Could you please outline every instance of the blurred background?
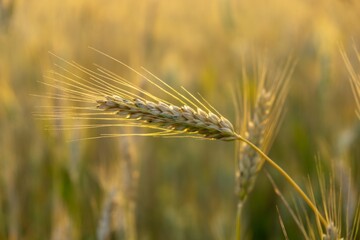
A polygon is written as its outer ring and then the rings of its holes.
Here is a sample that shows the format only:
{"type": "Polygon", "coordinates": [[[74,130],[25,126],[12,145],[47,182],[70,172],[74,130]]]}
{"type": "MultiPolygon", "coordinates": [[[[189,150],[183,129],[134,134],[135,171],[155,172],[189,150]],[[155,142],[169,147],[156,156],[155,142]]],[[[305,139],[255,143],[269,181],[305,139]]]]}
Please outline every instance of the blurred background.
{"type": "MultiPolygon", "coordinates": [[[[269,155],[304,187],[309,180],[316,182],[316,158],[327,168],[335,165],[339,175],[349,177],[353,190],[350,195],[356,196],[360,182],[359,120],[355,113],[356,107],[348,79],[348,74],[339,50],[341,46],[350,56],[356,71],[360,72],[359,61],[355,58],[353,46],[360,46],[360,3],[349,0],[250,0],[193,0],[171,1],[149,0],[64,0],[60,1],[0,0],[0,239],[233,239],[235,235],[236,203],[234,169],[234,144],[227,142],[129,137],[74,141],[69,140],[96,134],[81,129],[71,131],[47,130],[46,126],[54,123],[36,119],[33,115],[39,106],[52,104],[50,100],[34,97],[33,94],[44,95],[50,90],[39,82],[54,67],[50,52],[89,67],[94,63],[104,63],[106,67],[135,81],[137,77],[116,63],[91,50],[88,45],[101,50],[137,69],[143,66],[174,87],[182,85],[192,92],[199,92],[225,116],[234,121],[236,117],[229,86],[241,80],[243,66],[252,67],[253,55],[265,55],[274,68],[279,68],[290,56],[298,61],[291,78],[284,119],[269,155]]],[[[276,205],[280,210],[290,239],[299,239],[299,228],[293,220],[264,174],[260,174],[258,181],[245,206],[244,221],[244,235],[250,239],[281,239],[282,235],[276,205]]],[[[268,168],[281,191],[290,201],[296,194],[277,173],[268,168]]]]}

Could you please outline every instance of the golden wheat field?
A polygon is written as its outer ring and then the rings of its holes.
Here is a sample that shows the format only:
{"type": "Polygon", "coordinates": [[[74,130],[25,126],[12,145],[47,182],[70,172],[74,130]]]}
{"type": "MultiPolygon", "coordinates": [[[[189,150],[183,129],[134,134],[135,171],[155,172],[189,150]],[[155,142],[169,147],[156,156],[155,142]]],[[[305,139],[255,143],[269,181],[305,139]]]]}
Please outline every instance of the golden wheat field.
{"type": "Polygon", "coordinates": [[[253,239],[360,239],[360,26],[360,3],[355,0],[181,0],[176,1],[146,0],[0,0],[0,239],[100,239],[150,240],[253,239]]]}

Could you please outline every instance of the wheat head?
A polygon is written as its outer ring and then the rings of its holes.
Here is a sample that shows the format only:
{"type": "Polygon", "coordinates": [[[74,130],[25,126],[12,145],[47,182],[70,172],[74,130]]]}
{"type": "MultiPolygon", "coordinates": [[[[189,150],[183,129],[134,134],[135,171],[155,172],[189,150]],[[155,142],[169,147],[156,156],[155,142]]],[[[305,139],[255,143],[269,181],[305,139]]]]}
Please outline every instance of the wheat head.
{"type": "MultiPolygon", "coordinates": [[[[244,201],[249,192],[251,192],[255,182],[256,178],[258,172],[261,168],[264,160],[247,144],[241,143],[239,155],[239,172],[238,183],[238,192],[240,199],[240,201],[244,201]]],[[[245,136],[251,142],[258,146],[262,146],[263,145],[266,126],[268,120],[272,102],[271,94],[263,90],[259,98],[255,109],[253,118],[248,123],[248,129],[245,136]]]]}
{"type": "MultiPolygon", "coordinates": [[[[69,124],[69,128],[81,128],[112,127],[116,126],[144,128],[153,131],[148,133],[134,133],[125,135],[172,137],[188,137],[228,141],[239,139],[231,122],[220,114],[217,110],[205,101],[201,101],[183,88],[184,93],[181,93],[144,69],[145,73],[141,73],[121,62],[115,60],[146,81],[150,86],[154,86],[158,94],[153,94],[133,83],[101,66],[96,65],[97,71],[93,71],[73,62],[67,61],[56,56],[65,67],[55,65],[57,69],[47,77],[55,83],[44,82],[58,92],[54,94],[49,94],[48,98],[67,101],[69,103],[64,106],[50,107],[49,112],[40,114],[43,118],[52,119],[58,119],[95,120],[99,122],[86,125],[79,125],[69,124]],[[159,93],[166,93],[176,104],[158,97],[159,93]]],[[[100,136],[122,136],[122,134],[100,136]]],[[[62,125],[65,129],[67,126],[62,125]]]]}
{"type": "Polygon", "coordinates": [[[323,240],[341,240],[344,239],[339,237],[339,232],[337,228],[334,224],[333,222],[330,222],[326,229],[326,233],[323,237],[323,240]]]}
{"type": "MultiPolygon", "coordinates": [[[[276,134],[282,114],[283,107],[287,93],[288,87],[288,83],[294,64],[289,60],[280,72],[273,74],[269,73],[266,63],[262,62],[258,63],[258,67],[255,78],[256,82],[255,104],[251,108],[251,104],[247,98],[249,98],[250,84],[248,74],[244,69],[243,80],[242,104],[243,111],[241,115],[243,116],[242,122],[247,124],[242,126],[241,135],[243,136],[266,153],[267,153],[276,134]]],[[[240,142],[238,147],[237,162],[237,191],[240,203],[244,202],[247,196],[252,190],[258,174],[262,167],[264,162],[263,158],[259,156],[257,152],[247,144],[240,142]]]]}
{"type": "Polygon", "coordinates": [[[173,105],[160,102],[156,103],[148,100],[142,100],[138,98],[126,99],[116,95],[111,96],[106,96],[104,100],[97,100],[98,105],[97,108],[105,111],[112,112],[120,118],[125,118],[131,120],[135,123],[139,123],[145,125],[169,130],[174,133],[188,133],[201,135],[204,138],[228,141],[237,139],[237,135],[230,121],[221,116],[220,117],[211,112],[206,113],[205,111],[199,108],[196,111],[189,106],[185,105],[180,107],[173,105]]]}

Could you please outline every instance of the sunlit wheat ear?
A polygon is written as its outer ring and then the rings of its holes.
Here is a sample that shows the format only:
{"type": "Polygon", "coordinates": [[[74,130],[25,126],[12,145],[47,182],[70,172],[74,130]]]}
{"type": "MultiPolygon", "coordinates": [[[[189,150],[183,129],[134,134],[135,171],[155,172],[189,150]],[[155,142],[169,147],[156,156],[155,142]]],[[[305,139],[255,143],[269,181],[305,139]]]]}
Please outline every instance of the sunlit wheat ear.
{"type": "Polygon", "coordinates": [[[340,240],[344,238],[339,238],[339,232],[337,228],[332,221],[327,227],[326,230],[326,232],[323,237],[323,240],[340,240]]]}
{"type": "Polygon", "coordinates": [[[349,193],[352,183],[350,175],[342,179],[340,185],[336,179],[336,172],[333,167],[324,171],[324,170],[318,161],[317,166],[317,171],[318,181],[309,181],[308,190],[313,202],[318,202],[321,207],[326,219],[327,224],[322,225],[320,220],[317,216],[315,220],[310,216],[302,204],[295,202],[295,210],[285,198],[269,174],[267,174],[277,195],[278,195],[293,219],[298,226],[302,234],[304,239],[342,240],[343,239],[351,240],[355,239],[359,239],[360,207],[360,202],[358,198],[356,205],[356,207],[351,207],[352,195],[358,195],[358,193],[349,193]],[[346,189],[342,188],[347,185],[346,189]]]}
{"type": "MultiPolygon", "coordinates": [[[[153,93],[148,92],[135,84],[99,65],[95,65],[95,70],[88,69],[76,63],[67,61],[58,57],[57,58],[61,65],[55,65],[55,70],[49,78],[53,83],[45,82],[44,84],[56,89],[57,93],[46,96],[51,99],[67,101],[68,105],[49,108],[47,114],[39,114],[45,118],[60,119],[97,120],[96,124],[92,123],[75,126],[71,124],[62,126],[62,128],[103,128],[116,126],[145,128],[153,131],[145,133],[134,133],[129,135],[171,137],[189,137],[229,141],[239,139],[231,122],[224,117],[206,102],[202,102],[184,88],[182,94],[143,68],[143,74],[106,54],[99,52],[103,55],[115,61],[129,70],[135,73],[147,82],[150,87],[155,87],[153,93]],[[156,96],[167,94],[170,100],[165,100],[156,96]]],[[[106,134],[101,137],[120,136],[124,134],[106,134]]]]}
{"type": "MultiPolygon", "coordinates": [[[[357,107],[356,113],[360,119],[360,72],[356,72],[354,68],[354,66],[351,62],[346,52],[342,49],[340,51],[341,53],[347,69],[350,76],[349,78],[353,94],[354,95],[357,107]]],[[[354,46],[354,51],[356,55],[358,63],[356,64],[360,65],[360,54],[357,48],[355,47],[354,46]]]]}
{"type": "Polygon", "coordinates": [[[122,119],[126,119],[132,121],[133,124],[138,124],[141,126],[152,126],[159,129],[166,129],[167,133],[186,134],[184,133],[196,134],[208,139],[229,140],[235,140],[237,136],[233,129],[232,124],[227,119],[218,116],[210,112],[207,113],[198,107],[197,111],[186,105],[180,107],[162,102],[154,102],[146,100],[142,100],[138,98],[128,99],[123,98],[117,95],[113,95],[111,96],[106,96],[104,100],[97,100],[98,105],[97,108],[106,112],[110,112],[122,119]]]}
{"type": "MultiPolygon", "coordinates": [[[[314,184],[309,183],[309,192],[312,197],[314,202],[316,202],[315,192],[320,192],[321,200],[321,204],[326,218],[328,223],[324,230],[320,223],[318,218],[317,220],[316,218],[317,224],[313,224],[308,219],[308,231],[313,232],[312,235],[315,235],[315,232],[319,232],[319,234],[323,240],[338,240],[345,239],[341,237],[343,231],[342,226],[349,224],[348,213],[343,211],[347,207],[342,204],[348,204],[347,197],[350,197],[345,195],[345,190],[340,187],[342,184],[337,187],[333,169],[325,173],[322,167],[318,161],[317,165],[318,185],[318,189],[314,189],[314,184]]],[[[345,229],[345,232],[349,231],[346,238],[350,237],[351,233],[348,229],[345,229]]],[[[346,226],[346,228],[349,228],[351,226],[346,226]]]]}
{"type": "Polygon", "coordinates": [[[317,166],[318,183],[315,181],[309,182],[308,189],[309,189],[309,193],[314,202],[318,202],[319,208],[321,207],[328,224],[322,226],[318,218],[315,219],[317,223],[314,223],[304,210],[306,226],[298,226],[302,228],[306,228],[309,236],[313,239],[335,240],[350,239],[348,240],[359,239],[360,202],[358,196],[358,192],[348,192],[352,189],[352,179],[350,175],[343,177],[339,180],[337,180],[336,173],[334,166],[330,166],[330,169],[323,169],[322,165],[318,161],[317,166]],[[356,196],[357,202],[353,205],[351,202],[354,195],[356,196]]]}
{"type": "MultiPolygon", "coordinates": [[[[293,64],[290,60],[282,70],[274,75],[269,74],[267,67],[264,63],[260,63],[257,70],[258,71],[255,75],[256,83],[250,83],[246,71],[243,69],[243,90],[241,93],[242,98],[239,105],[242,109],[239,114],[242,116],[241,123],[247,123],[242,125],[241,134],[251,142],[260,148],[263,152],[267,153],[275,137],[280,120],[285,99],[288,89],[288,81],[293,69],[293,64]],[[251,84],[256,86],[255,99],[255,104],[252,105],[249,98],[251,90],[250,88],[251,84]]],[[[239,143],[237,158],[237,191],[241,202],[243,202],[251,191],[254,185],[258,173],[261,169],[264,161],[248,144],[243,143],[239,143]]]]}

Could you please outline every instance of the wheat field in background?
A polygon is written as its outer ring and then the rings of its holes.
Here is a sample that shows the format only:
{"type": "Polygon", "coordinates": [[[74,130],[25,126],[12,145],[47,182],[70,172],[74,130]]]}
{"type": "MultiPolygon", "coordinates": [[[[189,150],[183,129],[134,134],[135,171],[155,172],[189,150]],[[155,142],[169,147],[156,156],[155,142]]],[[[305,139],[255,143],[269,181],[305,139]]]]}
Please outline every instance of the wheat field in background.
{"type": "Polygon", "coordinates": [[[360,127],[359,111],[360,29],[356,27],[360,19],[360,5],[356,1],[328,0],[315,1],[303,0],[240,1],[230,0],[162,1],[158,0],[120,1],[81,0],[49,1],[1,0],[0,8],[0,239],[236,239],[238,221],[242,239],[340,239],[355,239],[359,237],[360,127]],[[240,134],[257,145],[293,178],[316,205],[328,225],[324,225],[282,175],[244,144],[235,139],[240,134]],[[86,85],[65,85],[71,79],[87,79],[86,85]],[[116,76],[121,76],[122,88],[111,81],[116,76]],[[146,79],[157,83],[168,91],[163,91],[146,79]],[[238,215],[239,201],[243,203],[240,219],[238,215]],[[139,74],[124,66],[120,61],[137,70],[139,74]],[[181,93],[185,98],[179,97],[171,88],[181,93]],[[77,92],[64,92],[64,87],[77,92]],[[109,54],[113,59],[93,49],[109,54]]]}

